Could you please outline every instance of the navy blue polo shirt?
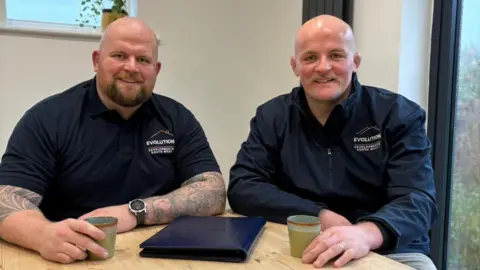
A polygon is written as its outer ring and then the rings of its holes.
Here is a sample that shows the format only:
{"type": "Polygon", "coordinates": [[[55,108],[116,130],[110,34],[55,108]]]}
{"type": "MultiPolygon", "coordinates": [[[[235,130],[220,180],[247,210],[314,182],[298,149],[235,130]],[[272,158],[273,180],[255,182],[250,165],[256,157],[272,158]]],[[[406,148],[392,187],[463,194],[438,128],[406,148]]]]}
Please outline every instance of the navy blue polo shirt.
{"type": "Polygon", "coordinates": [[[42,100],[26,112],[16,126],[10,138],[0,166],[0,184],[16,186],[30,190],[43,196],[40,208],[46,217],[53,221],[78,217],[90,211],[103,207],[124,204],[133,199],[166,194],[180,187],[183,182],[198,174],[211,171],[221,172],[201,126],[192,113],[180,103],[161,95],[155,94],[137,110],[129,120],[125,120],[115,111],[108,110],[100,100],[97,92],[95,78],[77,85],[63,92],[42,100]]]}

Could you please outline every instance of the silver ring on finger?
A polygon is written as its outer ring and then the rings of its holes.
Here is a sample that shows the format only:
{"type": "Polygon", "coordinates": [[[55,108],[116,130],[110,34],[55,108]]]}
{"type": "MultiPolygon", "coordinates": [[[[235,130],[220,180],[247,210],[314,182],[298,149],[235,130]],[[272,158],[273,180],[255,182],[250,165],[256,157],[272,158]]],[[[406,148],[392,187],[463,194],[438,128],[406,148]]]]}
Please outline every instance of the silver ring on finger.
{"type": "Polygon", "coordinates": [[[344,242],[341,242],[338,244],[342,251],[346,250],[345,249],[345,245],[344,242]]]}

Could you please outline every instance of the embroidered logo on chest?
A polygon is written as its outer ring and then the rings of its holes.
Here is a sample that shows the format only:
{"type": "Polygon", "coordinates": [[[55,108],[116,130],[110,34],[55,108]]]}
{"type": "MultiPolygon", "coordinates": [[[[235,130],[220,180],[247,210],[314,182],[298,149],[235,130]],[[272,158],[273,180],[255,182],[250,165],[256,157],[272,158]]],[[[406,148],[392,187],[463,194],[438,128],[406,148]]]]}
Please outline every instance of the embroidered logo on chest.
{"type": "Polygon", "coordinates": [[[358,132],[356,134],[353,139],[353,146],[356,151],[363,152],[367,152],[374,151],[380,148],[382,136],[378,127],[376,126],[371,126],[365,128],[358,132]]]}
{"type": "Polygon", "coordinates": [[[173,134],[172,134],[167,130],[159,130],[159,131],[155,133],[145,142],[148,152],[153,155],[162,154],[170,154],[174,151],[175,147],[175,140],[173,134]]]}

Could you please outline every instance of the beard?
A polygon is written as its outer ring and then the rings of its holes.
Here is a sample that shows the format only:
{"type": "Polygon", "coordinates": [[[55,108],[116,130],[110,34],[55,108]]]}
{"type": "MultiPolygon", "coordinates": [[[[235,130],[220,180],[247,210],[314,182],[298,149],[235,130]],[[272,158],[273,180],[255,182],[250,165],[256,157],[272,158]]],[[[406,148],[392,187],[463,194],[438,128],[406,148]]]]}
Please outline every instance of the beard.
{"type": "Polygon", "coordinates": [[[119,90],[114,80],[113,82],[109,84],[105,87],[106,91],[105,91],[108,98],[118,105],[119,105],[123,107],[135,107],[140,105],[146,101],[150,98],[149,92],[143,85],[133,98],[127,97],[125,97],[120,89],[119,90]]]}

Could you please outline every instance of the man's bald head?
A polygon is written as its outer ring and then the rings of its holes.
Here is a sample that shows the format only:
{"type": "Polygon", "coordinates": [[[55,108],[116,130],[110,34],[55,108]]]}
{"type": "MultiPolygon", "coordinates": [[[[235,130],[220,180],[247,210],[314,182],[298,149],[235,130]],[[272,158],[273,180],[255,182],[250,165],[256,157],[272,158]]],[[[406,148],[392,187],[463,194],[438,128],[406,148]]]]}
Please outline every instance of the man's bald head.
{"type": "Polygon", "coordinates": [[[156,35],[152,29],[144,22],[138,19],[131,17],[123,17],[112,22],[105,30],[100,41],[99,45],[99,49],[102,50],[105,43],[112,39],[118,38],[119,36],[134,35],[141,38],[146,42],[149,43],[151,42],[154,53],[157,57],[158,53],[158,40],[156,35]]]}
{"type": "Polygon", "coordinates": [[[155,33],[142,21],[131,17],[125,17],[115,21],[108,26],[104,33],[98,49],[93,52],[92,56],[97,82],[97,89],[101,98],[105,105],[111,109],[116,108],[120,110],[130,110],[129,108],[135,109],[151,97],[161,65],[158,59],[158,45],[155,33]]]}
{"type": "Polygon", "coordinates": [[[295,38],[295,54],[291,58],[291,66],[296,76],[300,78],[301,83],[305,90],[307,96],[307,100],[318,102],[325,102],[334,104],[348,97],[352,76],[356,71],[361,61],[360,57],[356,50],[353,32],[350,26],[340,19],[330,15],[320,15],[308,21],[299,28],[295,38]]]}
{"type": "Polygon", "coordinates": [[[328,37],[332,37],[336,36],[345,40],[346,44],[351,52],[356,52],[356,47],[355,40],[352,29],[347,23],[340,19],[334,16],[328,15],[320,15],[309,20],[302,25],[297,32],[295,39],[295,54],[297,54],[299,49],[299,45],[311,39],[328,37]]]}

